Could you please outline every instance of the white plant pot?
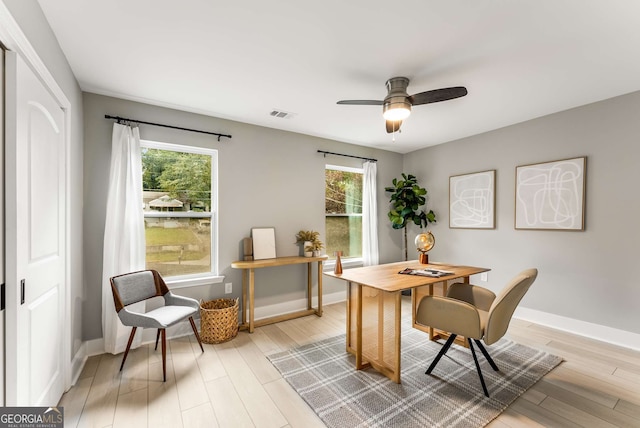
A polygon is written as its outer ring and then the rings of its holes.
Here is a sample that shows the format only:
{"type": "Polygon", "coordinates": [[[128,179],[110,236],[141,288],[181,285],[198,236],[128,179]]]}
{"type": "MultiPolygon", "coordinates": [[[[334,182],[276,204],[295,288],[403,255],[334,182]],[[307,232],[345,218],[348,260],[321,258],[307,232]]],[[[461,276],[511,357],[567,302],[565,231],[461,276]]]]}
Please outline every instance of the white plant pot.
{"type": "Polygon", "coordinates": [[[306,247],[307,247],[311,245],[311,242],[309,241],[305,241],[303,244],[303,248],[304,256],[307,257],[312,257],[313,253],[312,251],[306,251],[306,247]]]}

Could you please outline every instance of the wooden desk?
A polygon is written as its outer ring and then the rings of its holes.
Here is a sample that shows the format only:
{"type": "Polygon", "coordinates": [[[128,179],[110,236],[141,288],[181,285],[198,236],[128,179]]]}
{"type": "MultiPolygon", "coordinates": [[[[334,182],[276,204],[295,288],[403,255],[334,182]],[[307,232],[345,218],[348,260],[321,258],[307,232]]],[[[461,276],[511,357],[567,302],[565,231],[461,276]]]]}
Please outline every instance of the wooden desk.
{"type": "MultiPolygon", "coordinates": [[[[442,292],[446,293],[449,280],[461,279],[465,282],[469,282],[469,276],[491,270],[485,268],[439,264],[422,265],[417,261],[408,261],[344,270],[342,274],[326,273],[324,274],[347,281],[347,309],[346,350],[356,356],[356,369],[360,370],[371,366],[397,383],[400,383],[401,363],[401,291],[407,289],[412,289],[412,326],[425,330],[422,326],[418,326],[415,322],[416,306],[422,296],[434,293],[434,285],[442,287],[442,292]],[[414,269],[429,267],[455,272],[453,274],[438,278],[399,274],[398,272],[407,267],[414,269]]],[[[436,338],[438,334],[428,327],[430,340],[436,338]]]]}
{"type": "Polygon", "coordinates": [[[247,261],[236,261],[231,264],[232,268],[243,269],[242,284],[242,322],[240,326],[241,329],[248,329],[250,333],[253,333],[255,327],[271,324],[277,322],[314,314],[318,316],[322,316],[322,264],[324,260],[329,259],[327,255],[315,257],[305,257],[295,256],[270,259],[247,261]],[[307,273],[307,310],[304,310],[256,321],[254,321],[254,283],[255,269],[300,264],[304,263],[308,264],[307,273]],[[317,309],[312,309],[312,264],[317,261],[318,293],[318,302],[317,309]],[[247,323],[246,310],[248,306],[249,312],[249,319],[247,323]],[[247,307],[247,294],[249,302],[247,307]]]}

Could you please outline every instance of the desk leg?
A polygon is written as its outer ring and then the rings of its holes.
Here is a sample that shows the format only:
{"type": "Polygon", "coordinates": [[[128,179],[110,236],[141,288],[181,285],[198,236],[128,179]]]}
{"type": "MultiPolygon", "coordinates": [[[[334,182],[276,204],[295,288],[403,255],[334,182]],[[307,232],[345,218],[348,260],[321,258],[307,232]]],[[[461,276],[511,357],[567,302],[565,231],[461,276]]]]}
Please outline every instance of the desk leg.
{"type": "Polygon", "coordinates": [[[323,298],[322,283],[322,268],[323,264],[322,261],[318,261],[317,267],[318,273],[317,271],[318,283],[318,305],[316,313],[320,318],[323,314],[322,299],[323,298]]]}
{"type": "Polygon", "coordinates": [[[347,283],[347,290],[346,313],[346,352],[352,352],[351,343],[351,334],[352,318],[351,303],[352,295],[351,290],[352,284],[349,280],[347,283]]]}
{"type": "Polygon", "coordinates": [[[395,353],[394,372],[391,378],[394,382],[399,383],[401,382],[401,314],[402,294],[401,290],[395,293],[395,311],[396,315],[395,320],[395,329],[396,333],[395,338],[395,353]]]}
{"type": "MultiPolygon", "coordinates": [[[[428,328],[429,332],[429,338],[432,342],[434,339],[434,329],[431,327],[428,328]]],[[[429,290],[429,295],[433,295],[434,293],[434,288],[433,284],[429,284],[428,286],[429,290]]]]}
{"type": "Polygon", "coordinates": [[[370,367],[371,364],[364,359],[363,352],[363,285],[353,282],[348,281],[347,298],[347,319],[346,323],[347,327],[346,336],[346,351],[351,354],[355,355],[355,369],[360,370],[370,367]]]}
{"type": "Polygon", "coordinates": [[[385,316],[385,308],[384,304],[386,292],[378,291],[378,306],[377,313],[378,311],[377,331],[378,335],[377,340],[377,348],[378,350],[377,361],[384,361],[385,345],[384,337],[385,323],[384,324],[385,316]]]}
{"type": "Polygon", "coordinates": [[[250,268],[249,271],[249,329],[249,333],[253,333],[254,329],[254,273],[254,269],[250,268]]]}
{"type": "Polygon", "coordinates": [[[357,283],[351,283],[351,304],[349,309],[356,318],[356,323],[350,327],[351,339],[356,341],[350,343],[347,350],[356,356],[356,369],[360,370],[371,367],[383,374],[396,383],[400,383],[401,371],[401,315],[402,292],[389,292],[380,290],[357,283]]]}

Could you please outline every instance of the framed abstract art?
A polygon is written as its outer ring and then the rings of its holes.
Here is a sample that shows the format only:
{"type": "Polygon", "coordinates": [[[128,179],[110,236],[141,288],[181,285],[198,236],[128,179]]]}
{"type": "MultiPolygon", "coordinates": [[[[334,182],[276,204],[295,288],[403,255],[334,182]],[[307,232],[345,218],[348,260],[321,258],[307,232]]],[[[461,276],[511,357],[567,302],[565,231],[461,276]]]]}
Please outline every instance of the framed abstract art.
{"type": "Polygon", "coordinates": [[[586,172],[586,156],[568,159],[521,166],[516,166],[515,211],[515,229],[568,230],[581,231],[585,229],[585,194],[586,172]]]}
{"type": "Polygon", "coordinates": [[[455,228],[486,229],[495,229],[495,182],[496,170],[486,171],[459,175],[450,177],[449,190],[449,228],[455,228]]]}

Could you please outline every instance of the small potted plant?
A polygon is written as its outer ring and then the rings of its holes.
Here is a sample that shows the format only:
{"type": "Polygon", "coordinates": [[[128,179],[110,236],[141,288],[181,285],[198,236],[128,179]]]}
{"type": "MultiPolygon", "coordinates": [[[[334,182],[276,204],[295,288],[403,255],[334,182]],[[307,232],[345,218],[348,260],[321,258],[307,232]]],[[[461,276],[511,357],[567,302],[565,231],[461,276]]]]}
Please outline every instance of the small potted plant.
{"type": "Polygon", "coordinates": [[[319,251],[322,247],[322,244],[319,239],[319,232],[314,231],[310,231],[300,230],[296,235],[296,244],[303,244],[302,246],[305,257],[311,257],[314,251],[319,251]],[[314,250],[314,246],[318,247],[316,243],[320,243],[320,248],[314,250]]]}
{"type": "Polygon", "coordinates": [[[322,242],[318,239],[317,239],[313,241],[303,249],[305,250],[305,256],[309,250],[312,254],[312,256],[316,257],[320,256],[320,252],[324,246],[322,242]]]}

